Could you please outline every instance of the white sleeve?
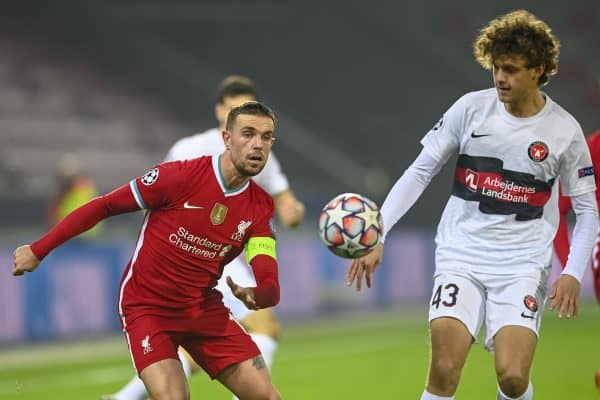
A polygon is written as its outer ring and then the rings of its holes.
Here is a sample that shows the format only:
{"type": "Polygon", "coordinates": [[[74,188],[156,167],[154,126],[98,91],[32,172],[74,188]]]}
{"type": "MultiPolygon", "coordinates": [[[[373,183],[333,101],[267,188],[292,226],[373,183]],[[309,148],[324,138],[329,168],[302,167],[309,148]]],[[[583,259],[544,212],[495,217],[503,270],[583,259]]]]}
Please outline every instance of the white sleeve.
{"type": "Polygon", "coordinates": [[[578,125],[571,141],[567,149],[563,154],[561,158],[560,171],[559,169],[562,192],[565,196],[575,196],[595,190],[595,183],[594,170],[588,146],[581,129],[578,125]]]}
{"type": "Polygon", "coordinates": [[[422,139],[421,142],[426,152],[434,159],[443,165],[451,156],[457,153],[460,147],[460,141],[465,129],[465,123],[468,105],[470,101],[470,95],[468,94],[459,99],[446,111],[442,117],[422,139]]]}
{"type": "Polygon", "coordinates": [[[565,268],[562,273],[571,275],[581,282],[586,267],[588,266],[593,249],[597,239],[599,227],[597,204],[596,197],[594,191],[580,195],[571,197],[572,208],[576,216],[576,221],[573,232],[568,260],[565,268]]]}
{"type": "Polygon", "coordinates": [[[443,164],[431,157],[428,152],[423,149],[416,159],[396,182],[388,194],[382,206],[381,211],[383,220],[384,232],[383,241],[387,234],[395,224],[412,206],[420,196],[428,185],[433,177],[439,172],[443,164]]]}
{"type": "Polygon", "coordinates": [[[182,160],[188,158],[185,151],[185,140],[188,138],[183,138],[172,144],[174,145],[170,148],[165,157],[164,162],[166,162],[178,160],[182,160]]]}
{"type": "Polygon", "coordinates": [[[260,173],[253,178],[254,181],[269,194],[273,196],[289,188],[289,183],[281,168],[280,164],[273,152],[271,152],[264,168],[260,173]]]}

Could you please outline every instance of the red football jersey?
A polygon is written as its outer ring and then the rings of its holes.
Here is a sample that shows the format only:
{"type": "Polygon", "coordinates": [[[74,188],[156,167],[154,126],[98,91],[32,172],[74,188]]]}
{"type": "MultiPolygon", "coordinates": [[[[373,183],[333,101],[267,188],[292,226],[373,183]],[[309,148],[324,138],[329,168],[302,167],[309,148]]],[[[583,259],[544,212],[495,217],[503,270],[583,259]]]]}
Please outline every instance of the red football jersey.
{"type": "Polygon", "coordinates": [[[241,252],[246,241],[251,237],[274,237],[269,223],[273,214],[273,199],[251,179],[239,189],[229,190],[225,185],[219,168],[219,155],[161,164],[141,177],[130,182],[130,187],[137,204],[147,211],[133,255],[122,277],[119,301],[119,312],[129,322],[141,315],[149,314],[169,316],[200,312],[200,307],[222,306],[220,293],[213,289],[222,273],[223,267],[241,252]]]}

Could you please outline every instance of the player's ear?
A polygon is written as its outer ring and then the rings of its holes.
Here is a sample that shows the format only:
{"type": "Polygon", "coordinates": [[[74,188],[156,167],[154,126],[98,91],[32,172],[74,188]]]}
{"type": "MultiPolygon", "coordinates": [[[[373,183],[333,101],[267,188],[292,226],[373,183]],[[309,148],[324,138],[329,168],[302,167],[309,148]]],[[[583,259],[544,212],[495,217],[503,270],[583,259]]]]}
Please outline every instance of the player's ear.
{"type": "Polygon", "coordinates": [[[532,79],[539,80],[539,77],[541,77],[545,70],[545,65],[543,64],[541,64],[533,68],[534,70],[535,75],[532,79]]]}
{"type": "Polygon", "coordinates": [[[228,151],[230,149],[231,139],[231,133],[226,130],[223,130],[222,133],[222,138],[225,145],[225,147],[228,151]]]}

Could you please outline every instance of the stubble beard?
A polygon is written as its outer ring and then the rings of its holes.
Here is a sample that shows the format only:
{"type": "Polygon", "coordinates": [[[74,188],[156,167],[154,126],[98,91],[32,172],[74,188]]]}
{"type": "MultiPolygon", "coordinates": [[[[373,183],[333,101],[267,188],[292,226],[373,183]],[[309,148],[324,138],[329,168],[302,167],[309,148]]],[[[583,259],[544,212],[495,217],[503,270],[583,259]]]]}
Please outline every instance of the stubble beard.
{"type": "Polygon", "coordinates": [[[255,173],[254,170],[249,170],[245,165],[243,162],[238,162],[234,163],[236,170],[240,175],[244,177],[249,178],[256,176],[257,174],[261,172],[264,167],[264,165],[258,168],[258,169],[255,173]]]}

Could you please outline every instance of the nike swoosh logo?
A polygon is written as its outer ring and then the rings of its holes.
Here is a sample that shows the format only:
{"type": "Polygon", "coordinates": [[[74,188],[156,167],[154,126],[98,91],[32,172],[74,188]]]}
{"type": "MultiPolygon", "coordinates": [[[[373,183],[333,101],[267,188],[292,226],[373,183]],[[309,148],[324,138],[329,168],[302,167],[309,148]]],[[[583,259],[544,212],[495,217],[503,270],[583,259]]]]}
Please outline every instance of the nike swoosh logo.
{"type": "Polygon", "coordinates": [[[522,311],[521,316],[524,318],[535,319],[535,315],[528,315],[523,312],[522,311]]]}
{"type": "Polygon", "coordinates": [[[201,206],[197,206],[191,205],[186,201],[183,206],[187,209],[202,209],[205,207],[201,206]]]}
{"type": "Polygon", "coordinates": [[[471,134],[472,139],[473,138],[476,138],[488,136],[491,136],[491,134],[476,134],[474,130],[471,134]]]}

